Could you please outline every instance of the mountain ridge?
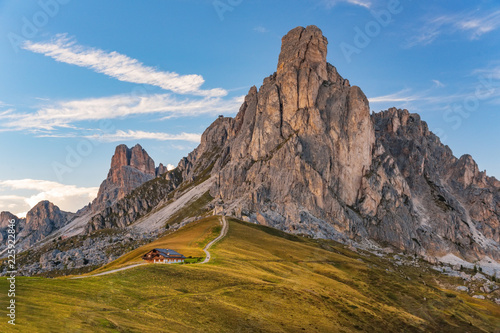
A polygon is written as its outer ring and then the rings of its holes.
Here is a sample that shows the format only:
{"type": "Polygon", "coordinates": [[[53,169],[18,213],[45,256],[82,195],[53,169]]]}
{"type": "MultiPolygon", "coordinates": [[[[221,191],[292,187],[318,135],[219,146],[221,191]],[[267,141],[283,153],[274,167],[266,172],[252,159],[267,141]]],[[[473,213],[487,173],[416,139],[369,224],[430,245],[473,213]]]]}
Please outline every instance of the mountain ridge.
{"type": "Polygon", "coordinates": [[[178,164],[176,172],[182,175],[182,182],[192,182],[208,171],[215,180],[210,192],[217,210],[241,219],[275,227],[289,232],[308,234],[314,237],[363,242],[370,239],[431,258],[452,252],[470,260],[476,260],[485,255],[500,259],[497,232],[500,196],[495,192],[499,181],[480,172],[471,158],[456,159],[448,147],[444,146],[417,114],[395,108],[370,115],[368,100],[359,87],[351,86],[326,59],[327,40],[316,26],[294,28],[284,37],[276,73],[264,79],[261,88],[251,87],[235,118],[219,117],[203,133],[200,145],[178,164]],[[472,194],[464,195],[463,191],[475,192],[478,184],[482,184],[482,193],[488,204],[474,203],[472,194]],[[432,222],[428,213],[435,211],[441,220],[432,222]],[[449,183],[450,177],[458,180],[449,183]]]}
{"type": "MultiPolygon", "coordinates": [[[[264,79],[260,88],[251,87],[235,118],[219,116],[202,134],[200,145],[180,161],[176,169],[166,172],[161,165],[157,168],[139,144],[131,149],[121,145],[117,147],[107,179],[103,183],[93,204],[93,214],[82,229],[86,236],[103,229],[115,228],[138,233],[145,231],[133,225],[138,219],[145,220],[154,212],[167,207],[166,219],[177,213],[168,207],[181,197],[190,206],[203,195],[203,205],[194,214],[205,214],[209,211],[276,228],[287,232],[334,240],[367,248],[387,246],[417,254],[432,262],[451,254],[473,262],[486,258],[500,259],[500,181],[480,171],[470,154],[456,159],[449,147],[442,144],[418,114],[395,108],[370,114],[369,102],[361,89],[342,77],[326,59],[328,41],[317,26],[293,28],[283,39],[276,72],[264,79]],[[128,193],[119,186],[124,179],[138,180],[128,193]],[[187,194],[191,191],[207,187],[208,193],[187,194]],[[136,167],[131,174],[127,171],[132,165],[136,167]]],[[[156,221],[150,233],[163,233],[168,226],[160,226],[156,221]]],[[[196,215],[179,217],[178,227],[196,215]]]]}

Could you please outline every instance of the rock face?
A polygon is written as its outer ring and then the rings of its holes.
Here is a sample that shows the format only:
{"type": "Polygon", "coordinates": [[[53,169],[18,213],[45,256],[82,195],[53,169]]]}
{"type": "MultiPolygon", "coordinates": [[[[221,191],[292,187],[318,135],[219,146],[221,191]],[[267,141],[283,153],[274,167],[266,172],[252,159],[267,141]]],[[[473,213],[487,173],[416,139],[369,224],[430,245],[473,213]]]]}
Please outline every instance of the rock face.
{"type": "MultiPolygon", "coordinates": [[[[92,203],[92,210],[96,213],[110,206],[118,200],[122,198],[134,189],[147,181],[152,179],[156,176],[157,172],[154,161],[141,146],[138,144],[130,149],[125,145],[120,145],[116,147],[111,163],[111,167],[107,177],[100,186],[97,197],[92,203]]],[[[160,172],[163,172],[163,164],[161,168],[160,172]]]]}
{"type": "Polygon", "coordinates": [[[74,216],[74,214],[62,211],[55,205],[48,201],[41,201],[27,213],[24,227],[18,235],[21,249],[25,249],[31,246],[41,240],[54,231],[57,230],[67,224],[74,216]]]}
{"type": "MultiPolygon", "coordinates": [[[[165,182],[147,183],[136,189],[134,194],[111,205],[91,222],[87,231],[103,228],[128,225],[167,197],[176,187],[185,188],[210,176],[215,181],[210,191],[217,211],[291,232],[341,240],[362,242],[369,240],[430,257],[453,253],[472,261],[486,256],[500,260],[500,182],[478,170],[476,163],[468,154],[457,159],[428,128],[418,115],[404,110],[393,109],[370,115],[368,100],[360,89],[341,77],[334,66],[326,62],[327,40],[316,26],[294,28],[283,39],[276,73],[266,78],[260,88],[252,87],[235,118],[220,117],[203,133],[200,146],[179,162],[178,168],[163,175],[165,182]],[[144,200],[141,193],[155,193],[155,198],[144,200]]],[[[111,170],[103,194],[124,176],[115,178],[111,170]]],[[[128,154],[117,151],[120,168],[129,164],[128,154]]],[[[121,195],[113,192],[101,202],[110,203],[121,195]]],[[[141,173],[151,177],[154,173],[154,163],[151,168],[143,167],[141,173]]]]}
{"type": "Polygon", "coordinates": [[[130,149],[125,145],[117,146],[111,162],[111,167],[107,178],[101,185],[97,197],[91,205],[94,215],[85,229],[87,233],[106,228],[125,227],[148,212],[162,201],[183,179],[176,173],[168,173],[167,167],[160,163],[156,168],[153,160],[141,146],[138,144],[130,149]]]}
{"type": "Polygon", "coordinates": [[[10,223],[11,219],[15,221],[15,225],[14,230],[16,231],[16,235],[17,235],[24,229],[25,225],[25,219],[20,219],[16,216],[12,214],[9,212],[1,212],[0,215],[0,249],[6,247],[8,236],[9,233],[7,232],[9,228],[10,223]]]}
{"type": "Polygon", "coordinates": [[[85,228],[85,232],[88,234],[100,229],[113,228],[123,228],[131,224],[147,213],[153,208],[168,199],[168,194],[172,192],[183,180],[178,173],[172,173],[168,173],[162,177],[158,177],[147,182],[130,193],[125,197],[117,201],[112,205],[103,209],[102,211],[93,216],[85,228]]]}
{"type": "Polygon", "coordinates": [[[427,256],[438,256],[452,252],[472,261],[486,255],[499,259],[499,216],[500,210],[499,181],[479,171],[470,155],[456,159],[449,148],[443,145],[418,116],[407,111],[394,109],[370,115],[368,102],[362,91],[341,77],[335,68],[326,62],[327,41],[318,27],[295,28],[283,38],[277,72],[265,79],[260,89],[252,86],[236,118],[219,118],[203,133],[201,145],[178,165],[185,180],[194,179],[213,162],[211,173],[217,180],[210,193],[227,214],[292,232],[327,238],[363,240],[368,239],[427,256]]]}
{"type": "Polygon", "coordinates": [[[372,153],[375,137],[367,99],[360,89],[341,77],[333,66],[326,62],[327,40],[316,26],[294,28],[283,38],[277,73],[265,79],[260,89],[252,88],[228,132],[231,136],[223,149],[224,154],[213,170],[220,179],[212,195],[218,198],[238,216],[298,233],[312,233],[319,237],[328,237],[336,233],[350,232],[351,214],[356,215],[347,208],[355,205],[363,176],[372,163],[372,153]]]}
{"type": "Polygon", "coordinates": [[[360,198],[360,211],[378,227],[370,229],[370,235],[379,238],[379,234],[391,226],[397,232],[390,239],[401,248],[409,248],[424,254],[428,248],[440,253],[453,252],[472,259],[469,254],[480,255],[487,254],[499,258],[500,226],[499,222],[500,210],[500,182],[493,177],[489,177],[483,172],[479,172],[477,165],[470,155],[465,155],[457,159],[449,148],[441,144],[439,138],[429,131],[426,123],[422,121],[418,115],[393,108],[372,116],[381,153],[375,160],[369,173],[364,180],[360,198]],[[384,179],[391,169],[399,171],[388,182],[384,179]],[[388,167],[384,166],[384,161],[389,162],[388,167]],[[388,224],[385,228],[379,224],[388,224]],[[384,195],[389,196],[384,202],[384,195]]]}

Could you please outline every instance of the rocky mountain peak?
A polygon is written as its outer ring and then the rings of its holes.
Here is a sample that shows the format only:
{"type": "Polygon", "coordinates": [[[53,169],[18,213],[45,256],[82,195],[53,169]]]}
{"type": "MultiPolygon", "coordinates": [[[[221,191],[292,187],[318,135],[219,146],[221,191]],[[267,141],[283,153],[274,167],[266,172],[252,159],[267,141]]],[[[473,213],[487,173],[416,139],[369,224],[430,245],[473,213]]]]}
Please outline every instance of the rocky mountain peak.
{"type": "Polygon", "coordinates": [[[15,227],[16,233],[20,232],[24,227],[24,223],[26,221],[23,219],[21,220],[16,216],[9,212],[5,211],[4,211],[0,213],[0,242],[2,242],[0,245],[0,251],[8,243],[4,241],[8,238],[8,231],[11,219],[15,221],[15,227]]]}
{"type": "Polygon", "coordinates": [[[49,201],[45,200],[41,201],[37,204],[27,213],[26,218],[28,224],[32,223],[36,219],[37,221],[44,218],[54,218],[62,214],[59,208],[49,201]]]}
{"type": "Polygon", "coordinates": [[[23,230],[18,235],[19,239],[22,239],[22,243],[21,247],[26,248],[41,240],[54,231],[64,226],[74,217],[74,213],[65,212],[60,210],[59,207],[48,201],[45,200],[40,202],[36,205],[27,213],[23,230]]]}
{"type": "Polygon", "coordinates": [[[327,40],[323,35],[320,29],[315,26],[309,26],[305,28],[301,27],[295,28],[283,37],[281,50],[278,61],[276,82],[280,90],[282,103],[283,119],[288,120],[294,116],[296,110],[306,108],[313,107],[317,97],[319,88],[322,83],[328,79],[327,63],[326,59],[327,51],[327,40]]]}
{"type": "Polygon", "coordinates": [[[324,79],[326,79],[326,64],[327,46],[328,42],[326,37],[323,36],[322,31],[317,27],[312,25],[307,27],[297,27],[286,34],[282,39],[282,44],[277,67],[277,74],[281,75],[289,71],[295,71],[308,68],[313,69],[324,79]]]}
{"type": "Polygon", "coordinates": [[[1,212],[0,213],[0,228],[4,228],[8,226],[10,220],[15,219],[13,220],[18,220],[17,216],[16,216],[9,212],[5,211],[1,212]]]}
{"type": "Polygon", "coordinates": [[[111,165],[111,169],[118,169],[122,166],[125,166],[130,164],[130,149],[124,144],[120,144],[115,148],[115,152],[113,156],[112,155],[111,165]]]}
{"type": "Polygon", "coordinates": [[[122,144],[117,146],[111,162],[110,174],[116,178],[113,171],[119,170],[125,166],[129,166],[140,171],[145,174],[154,175],[156,174],[155,165],[154,161],[142,147],[137,143],[133,148],[129,149],[126,145],[122,144]]]}
{"type": "Polygon", "coordinates": [[[101,184],[97,197],[92,204],[92,209],[95,213],[105,208],[122,198],[131,191],[145,182],[154,178],[158,172],[164,172],[165,169],[162,164],[157,170],[154,161],[142,147],[138,144],[129,149],[126,145],[122,144],[116,147],[115,152],[111,160],[111,166],[106,180],[101,184]]]}

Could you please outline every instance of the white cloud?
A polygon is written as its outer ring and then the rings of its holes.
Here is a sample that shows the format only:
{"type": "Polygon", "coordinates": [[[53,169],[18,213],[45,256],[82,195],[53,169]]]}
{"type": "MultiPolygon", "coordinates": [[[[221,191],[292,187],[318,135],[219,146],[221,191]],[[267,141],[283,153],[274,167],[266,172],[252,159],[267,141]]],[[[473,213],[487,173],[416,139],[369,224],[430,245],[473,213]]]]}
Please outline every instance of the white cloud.
{"type": "MultiPolygon", "coordinates": [[[[478,69],[477,69],[472,73],[482,78],[487,81],[498,80],[500,80],[500,67],[496,64],[493,65],[486,68],[478,69]]],[[[499,86],[498,82],[494,84],[493,82],[489,82],[490,85],[494,85],[499,86]]]]}
{"type": "Polygon", "coordinates": [[[435,80],[435,79],[431,81],[434,83],[435,87],[445,87],[445,85],[441,82],[439,80],[435,80]]]}
{"type": "Polygon", "coordinates": [[[455,26],[464,31],[467,31],[471,33],[470,38],[472,39],[476,39],[483,35],[487,33],[495,30],[500,27],[500,10],[498,10],[486,15],[471,15],[463,19],[456,22],[455,26]]]}
{"type": "Polygon", "coordinates": [[[416,100],[420,98],[420,97],[421,96],[408,94],[409,93],[409,89],[406,89],[390,94],[376,97],[368,98],[369,102],[372,103],[398,102],[408,102],[416,100]]]}
{"type": "Polygon", "coordinates": [[[185,141],[199,143],[201,139],[201,134],[191,133],[172,134],[160,132],[151,132],[128,130],[129,131],[118,130],[114,133],[110,133],[86,135],[81,135],[73,133],[65,134],[46,134],[38,135],[38,137],[72,138],[78,137],[105,142],[120,142],[130,140],[142,140],[175,141],[185,141]]]}
{"type": "Polygon", "coordinates": [[[1,127],[18,130],[43,130],[50,131],[56,128],[75,128],[74,123],[81,121],[90,121],[121,118],[133,115],[154,114],[160,114],[165,115],[163,119],[182,116],[194,116],[202,114],[232,114],[237,112],[245,97],[241,96],[230,99],[225,99],[218,97],[209,97],[194,99],[179,99],[169,94],[156,94],[144,96],[121,95],[99,98],[92,98],[80,100],[64,101],[43,107],[34,113],[10,113],[0,114],[2,120],[1,127]]]}
{"type": "Polygon", "coordinates": [[[107,142],[112,142],[128,140],[137,140],[146,139],[162,141],[187,141],[192,142],[199,143],[201,139],[201,134],[191,133],[170,134],[166,133],[154,132],[136,131],[130,130],[126,132],[119,130],[113,134],[95,135],[90,136],[87,138],[101,140],[107,142]]]}
{"type": "Polygon", "coordinates": [[[168,171],[170,171],[176,168],[175,166],[171,164],[167,164],[166,168],[167,168],[168,171]]]}
{"type": "Polygon", "coordinates": [[[224,96],[228,93],[223,89],[218,88],[209,90],[199,89],[204,82],[202,75],[180,75],[174,72],[170,72],[160,71],[153,67],[146,66],[137,60],[114,51],[108,52],[99,49],[82,46],[77,44],[75,39],[69,37],[65,34],[58,34],[51,41],[35,43],[27,40],[22,47],[27,50],[37,53],[43,54],[61,62],[91,69],[96,72],[104,74],[122,81],[134,83],[151,85],[180,94],[189,94],[201,96],[224,96]]]}
{"type": "Polygon", "coordinates": [[[74,212],[83,207],[93,200],[97,195],[98,187],[78,187],[74,185],[66,185],[52,181],[28,179],[23,179],[19,180],[6,180],[0,181],[0,190],[30,192],[30,194],[24,195],[14,195],[0,196],[0,211],[9,211],[21,218],[23,213],[27,211],[36,205],[39,201],[47,200],[55,204],[62,210],[74,212]]]}
{"type": "Polygon", "coordinates": [[[373,1],[369,0],[325,0],[323,1],[326,6],[330,8],[338,4],[339,3],[343,3],[341,2],[348,3],[354,5],[360,6],[368,9],[372,7],[373,3],[373,1]]]}
{"type": "Polygon", "coordinates": [[[500,67],[495,64],[489,68],[478,69],[472,72],[472,76],[477,76],[477,80],[470,80],[466,83],[462,84],[460,91],[446,95],[447,89],[436,89],[436,87],[446,87],[443,83],[437,80],[431,80],[434,84],[427,89],[414,92],[410,89],[405,89],[385,95],[368,98],[370,104],[384,109],[395,106],[401,108],[406,108],[414,112],[421,111],[443,111],[452,108],[462,108],[473,100],[479,103],[486,103],[499,104],[497,99],[500,95],[500,86],[498,82],[500,79],[500,67]]]}
{"type": "Polygon", "coordinates": [[[411,47],[419,45],[427,45],[433,43],[441,34],[452,34],[458,31],[467,34],[469,39],[473,40],[479,38],[485,34],[500,28],[500,10],[489,13],[481,12],[477,11],[473,13],[461,13],[439,16],[425,21],[421,26],[419,34],[410,38],[405,47],[411,47]]]}
{"type": "Polygon", "coordinates": [[[175,144],[171,144],[170,147],[177,150],[185,151],[189,152],[193,150],[195,147],[192,145],[187,145],[175,144]]]}

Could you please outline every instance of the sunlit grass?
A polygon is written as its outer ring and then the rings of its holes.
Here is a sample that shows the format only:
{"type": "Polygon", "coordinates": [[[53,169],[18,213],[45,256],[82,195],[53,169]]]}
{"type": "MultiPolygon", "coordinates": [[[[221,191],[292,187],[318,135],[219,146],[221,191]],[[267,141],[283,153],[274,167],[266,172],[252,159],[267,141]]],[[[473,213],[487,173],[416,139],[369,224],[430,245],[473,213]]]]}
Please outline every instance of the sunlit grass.
{"type": "MultiPolygon", "coordinates": [[[[436,279],[446,279],[438,273],[413,267],[396,267],[386,259],[354,253],[333,242],[319,241],[287,235],[275,230],[229,219],[230,225],[227,236],[213,246],[211,250],[213,261],[202,265],[147,265],[104,276],[76,280],[66,279],[23,278],[18,280],[18,325],[14,328],[5,328],[9,332],[309,332],[493,332],[500,326],[500,308],[489,301],[477,300],[463,294],[442,290],[436,286],[436,279]],[[453,293],[457,297],[448,297],[446,293],[453,293]]],[[[172,244],[197,253],[204,242],[217,235],[212,234],[218,224],[217,218],[208,218],[187,228],[127,255],[119,265],[133,263],[147,249],[155,247],[175,248],[172,244]]],[[[5,291],[6,281],[2,278],[0,288],[5,291]]]]}
{"type": "Polygon", "coordinates": [[[162,237],[146,245],[140,247],[124,255],[112,262],[93,272],[94,273],[118,268],[143,262],[142,257],[144,254],[155,248],[168,248],[176,251],[187,257],[204,257],[203,247],[211,240],[217,237],[220,232],[220,217],[210,217],[188,224],[176,232],[162,237]]]}

